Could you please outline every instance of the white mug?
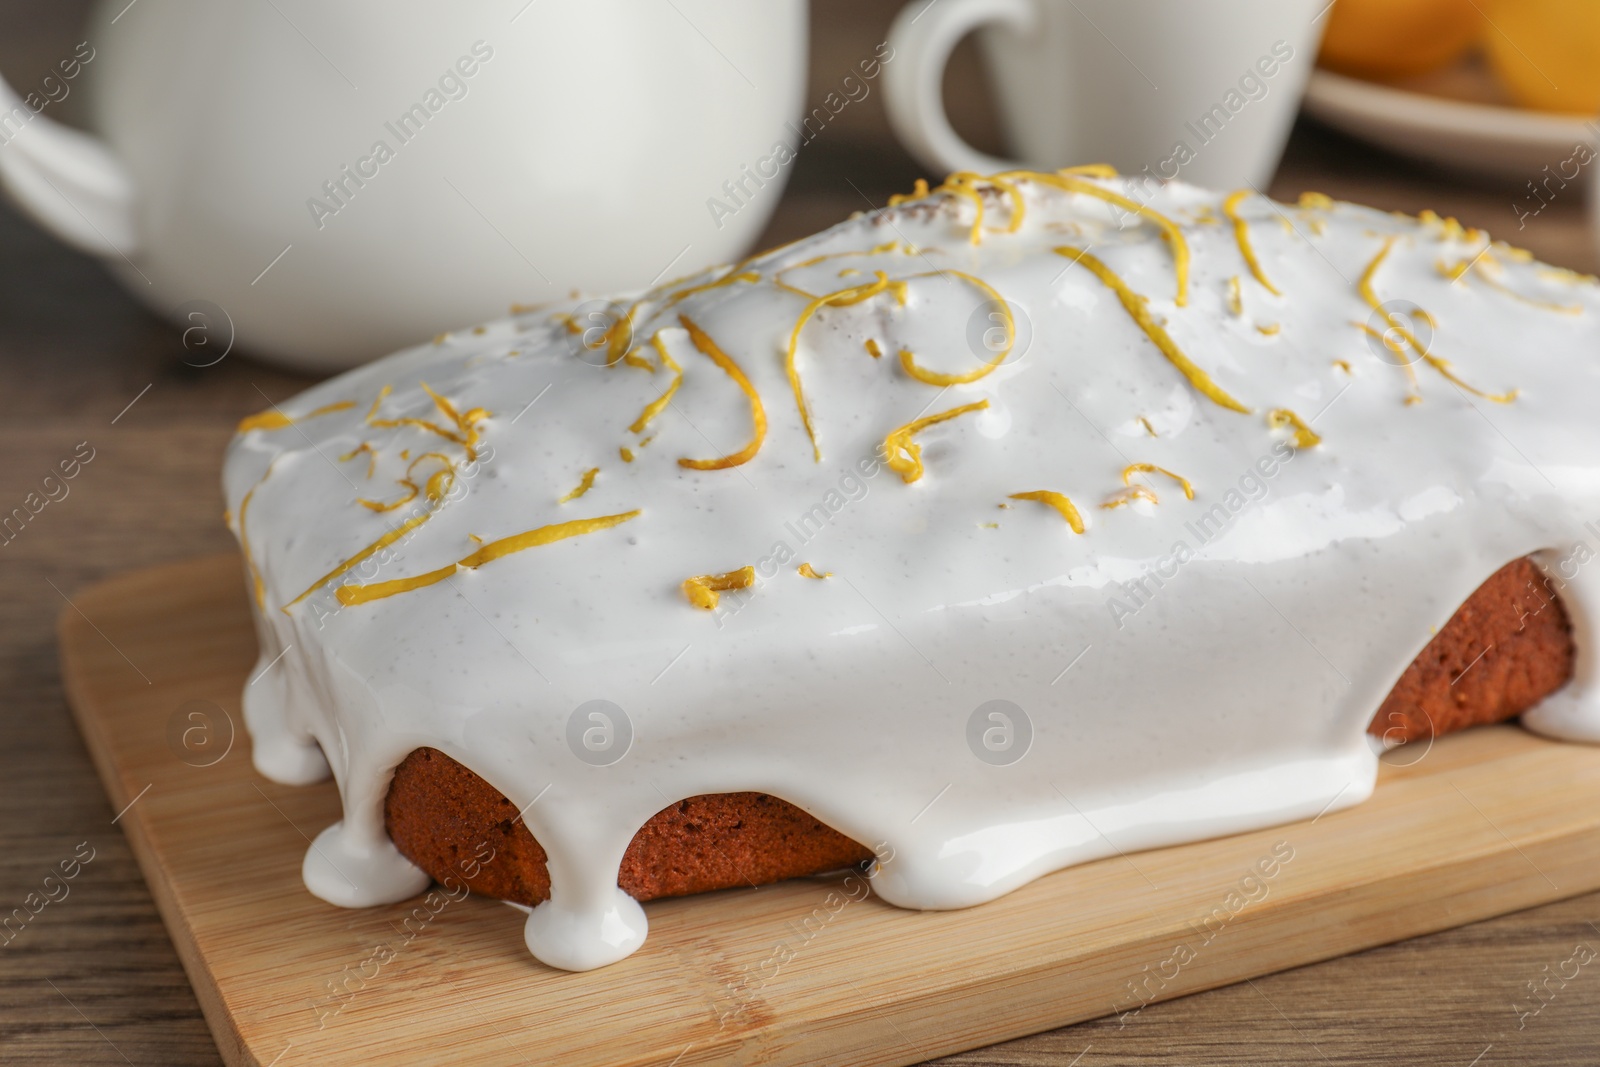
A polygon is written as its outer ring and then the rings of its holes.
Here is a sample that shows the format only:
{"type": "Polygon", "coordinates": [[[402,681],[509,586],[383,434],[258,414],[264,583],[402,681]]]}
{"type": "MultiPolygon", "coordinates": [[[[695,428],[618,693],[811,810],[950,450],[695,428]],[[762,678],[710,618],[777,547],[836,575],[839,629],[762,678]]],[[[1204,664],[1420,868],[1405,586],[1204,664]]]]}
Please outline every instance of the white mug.
{"type": "Polygon", "coordinates": [[[104,0],[84,37],[45,82],[17,93],[0,81],[0,183],[35,219],[73,245],[103,256],[124,283],[154,309],[196,327],[194,307],[208,308],[206,326],[236,334],[240,349],[303,369],[341,369],[455,328],[506,314],[510,304],[639,287],[739,256],[762,230],[787,178],[806,76],[807,24],[805,0],[675,0],[671,3],[591,0],[104,0]],[[79,84],[87,94],[96,138],[52,122],[48,108],[79,84]]]}
{"type": "Polygon", "coordinates": [[[895,131],[912,153],[937,173],[959,170],[987,173],[1013,168],[1052,169],[1074,164],[1109,163],[1123,172],[1231,189],[1249,183],[1264,187],[1275,169],[1315,59],[1329,0],[921,0],[902,9],[889,36],[898,61],[886,70],[886,102],[895,131]],[[976,30],[1007,143],[1020,159],[1003,161],[979,152],[956,135],[943,109],[941,85],[949,54],[959,39],[976,30]]]}

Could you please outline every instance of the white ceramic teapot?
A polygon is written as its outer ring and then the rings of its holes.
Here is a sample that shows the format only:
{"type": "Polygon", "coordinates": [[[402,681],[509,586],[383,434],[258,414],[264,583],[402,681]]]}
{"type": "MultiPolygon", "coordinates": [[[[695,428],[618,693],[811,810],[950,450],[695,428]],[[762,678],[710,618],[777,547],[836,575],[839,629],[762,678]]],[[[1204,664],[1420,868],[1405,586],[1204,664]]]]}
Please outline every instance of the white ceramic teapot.
{"type": "Polygon", "coordinates": [[[300,369],[345,368],[459,326],[502,315],[512,303],[631,288],[739,256],[761,231],[787,177],[804,85],[807,25],[804,0],[672,0],[454,0],[107,0],[52,79],[19,94],[0,81],[0,182],[34,218],[70,244],[103,256],[127,287],[163,315],[205,301],[224,311],[242,349],[300,369]],[[97,139],[53,122],[48,107],[68,78],[81,78],[97,139]]]}

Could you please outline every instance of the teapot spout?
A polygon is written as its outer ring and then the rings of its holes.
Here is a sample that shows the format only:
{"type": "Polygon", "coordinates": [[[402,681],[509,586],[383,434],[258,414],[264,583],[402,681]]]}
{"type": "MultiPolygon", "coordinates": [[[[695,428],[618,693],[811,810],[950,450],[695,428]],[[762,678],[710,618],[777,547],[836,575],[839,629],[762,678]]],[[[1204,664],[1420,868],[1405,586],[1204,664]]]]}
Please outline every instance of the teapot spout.
{"type": "Polygon", "coordinates": [[[124,164],[99,140],[40,115],[0,78],[0,184],[23,210],[48,231],[75,248],[103,257],[130,256],[138,251],[133,184],[124,164]]]}

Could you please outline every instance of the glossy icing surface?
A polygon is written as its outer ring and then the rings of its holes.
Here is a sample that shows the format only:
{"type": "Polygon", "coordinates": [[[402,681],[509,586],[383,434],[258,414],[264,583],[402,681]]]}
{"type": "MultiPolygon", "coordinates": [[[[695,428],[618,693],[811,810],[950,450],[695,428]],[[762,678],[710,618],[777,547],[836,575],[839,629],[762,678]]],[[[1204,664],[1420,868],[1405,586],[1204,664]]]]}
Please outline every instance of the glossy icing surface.
{"type": "Polygon", "coordinates": [[[1060,866],[1288,821],[1361,801],[1378,767],[1364,727],[1404,667],[1481,581],[1511,558],[1542,552],[1578,628],[1578,679],[1525,719],[1557,736],[1600,739],[1592,644],[1600,580],[1571,550],[1600,518],[1600,289],[1437,218],[1419,221],[1311,197],[1297,206],[1098,176],[969,178],[746,262],[616,302],[529,311],[344,374],[248,422],[230,450],[224,481],[257,596],[262,656],[244,702],[258,769],[281,782],[336,776],[346,813],[306,854],[311,891],[347,907],[403,899],[428,882],[384,836],[382,804],[394,766],[416,746],[439,747],[509,796],[549,855],[553,898],[528,916],[528,946],[545,963],[576,970],[620,960],[644,941],[645,912],[615,886],[621,856],[637,827],[672,801],[703,793],[758,789],[796,804],[878,852],[877,893],[906,908],[981,904],[1060,866]]]}

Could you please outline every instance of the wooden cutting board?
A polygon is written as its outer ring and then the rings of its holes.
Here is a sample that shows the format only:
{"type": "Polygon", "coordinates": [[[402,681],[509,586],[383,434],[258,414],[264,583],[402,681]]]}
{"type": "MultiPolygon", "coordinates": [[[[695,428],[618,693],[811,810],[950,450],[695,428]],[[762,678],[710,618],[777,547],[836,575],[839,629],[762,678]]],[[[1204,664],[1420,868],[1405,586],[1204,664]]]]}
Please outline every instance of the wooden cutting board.
{"type": "Polygon", "coordinates": [[[309,839],[340,815],[334,786],[278,787],[253,772],[238,702],[257,653],[237,557],[227,556],[130,574],[78,594],[60,621],[63,674],[80,726],[228,1064],[286,1067],[334,1062],[493,1065],[905,1064],[1115,1012],[1133,1026],[1141,1005],[1600,888],[1600,748],[1545,742],[1513,726],[1487,728],[1391,753],[1374,798],[1359,807],[1273,830],[1101,861],[1048,876],[993,904],[958,912],[908,913],[866,898],[835,877],[649,903],[650,940],[621,964],[582,974],[559,973],[532,960],[521,942],[522,912],[479,898],[344,911],[306,893],[298,871],[309,839]]]}

